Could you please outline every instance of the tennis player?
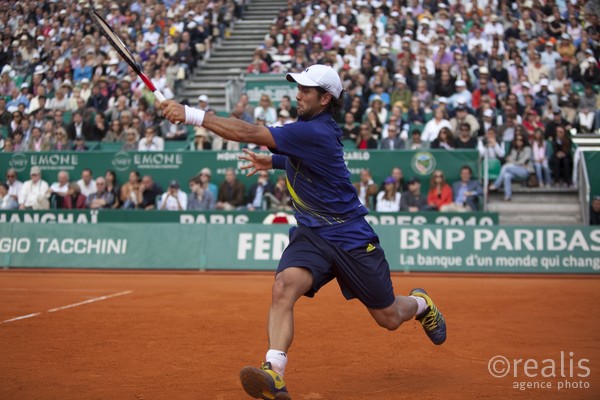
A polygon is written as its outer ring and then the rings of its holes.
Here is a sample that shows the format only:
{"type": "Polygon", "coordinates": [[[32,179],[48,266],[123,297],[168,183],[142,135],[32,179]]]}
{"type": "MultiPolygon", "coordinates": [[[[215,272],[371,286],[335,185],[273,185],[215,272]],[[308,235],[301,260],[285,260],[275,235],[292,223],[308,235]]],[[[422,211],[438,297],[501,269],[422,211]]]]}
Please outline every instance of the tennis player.
{"type": "Polygon", "coordinates": [[[228,140],[267,146],[273,154],[258,154],[248,150],[240,159],[250,162],[244,167],[250,176],[262,170],[277,169],[286,170],[288,187],[299,226],[290,229],[290,243],[283,253],[276,272],[268,321],[269,349],[261,368],[245,367],[240,372],[241,383],[247,393],[254,398],[267,399],[290,399],[283,377],[288,359],[287,355],[294,333],[293,310],[296,301],[303,295],[310,297],[335,277],[346,299],[357,298],[362,302],[378,324],[386,329],[395,330],[404,322],[414,317],[421,322],[425,332],[434,344],[443,344],[446,338],[446,322],[424,289],[413,289],[408,296],[394,296],[389,267],[377,236],[365,219],[368,210],[360,203],[346,167],[341,139],[342,132],[332,117],[341,105],[342,84],[338,75],[330,66],[312,65],[302,72],[287,74],[287,80],[298,84],[297,101],[298,121],[279,127],[267,127],[254,125],[235,119],[221,118],[173,101],[166,101],[161,104],[165,117],[172,122],[182,122],[204,127],[228,140]]]}

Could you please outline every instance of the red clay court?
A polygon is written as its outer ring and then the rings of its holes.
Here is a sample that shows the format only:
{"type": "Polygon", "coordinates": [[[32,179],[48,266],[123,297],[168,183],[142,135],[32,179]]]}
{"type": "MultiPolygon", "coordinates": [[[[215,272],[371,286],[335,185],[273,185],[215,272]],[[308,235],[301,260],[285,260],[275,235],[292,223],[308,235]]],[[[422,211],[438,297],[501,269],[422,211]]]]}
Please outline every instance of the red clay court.
{"type": "MultiPolygon", "coordinates": [[[[242,366],[259,364],[267,348],[266,323],[273,273],[211,273],[16,271],[0,271],[0,399],[247,399],[237,377],[242,366]]],[[[600,279],[593,277],[535,277],[393,274],[396,293],[407,293],[413,287],[427,288],[448,321],[448,341],[440,347],[433,346],[414,320],[392,333],[378,327],[358,301],[346,302],[333,281],[313,299],[301,299],[296,309],[296,335],[285,376],[293,400],[424,399],[520,398],[525,399],[600,399],[600,279]],[[488,367],[498,376],[506,372],[505,359],[512,367],[504,378],[493,377],[488,367]],[[530,384],[532,388],[521,390],[512,386],[530,384]]]]}

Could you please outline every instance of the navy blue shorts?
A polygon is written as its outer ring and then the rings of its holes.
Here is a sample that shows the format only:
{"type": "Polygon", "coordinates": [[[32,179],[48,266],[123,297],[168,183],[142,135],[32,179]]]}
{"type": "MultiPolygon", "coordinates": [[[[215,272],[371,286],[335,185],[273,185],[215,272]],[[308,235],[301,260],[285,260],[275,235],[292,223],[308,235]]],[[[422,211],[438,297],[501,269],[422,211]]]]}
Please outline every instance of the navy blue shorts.
{"type": "Polygon", "coordinates": [[[367,246],[349,251],[342,250],[331,242],[319,236],[309,228],[301,226],[290,231],[290,243],[283,253],[277,269],[278,273],[289,267],[300,267],[310,270],[313,276],[313,287],[304,296],[312,297],[322,287],[336,277],[344,297],[349,300],[355,298],[359,299],[365,306],[374,309],[381,309],[386,308],[393,304],[395,298],[391,280],[389,266],[383,250],[378,242],[367,246]]]}

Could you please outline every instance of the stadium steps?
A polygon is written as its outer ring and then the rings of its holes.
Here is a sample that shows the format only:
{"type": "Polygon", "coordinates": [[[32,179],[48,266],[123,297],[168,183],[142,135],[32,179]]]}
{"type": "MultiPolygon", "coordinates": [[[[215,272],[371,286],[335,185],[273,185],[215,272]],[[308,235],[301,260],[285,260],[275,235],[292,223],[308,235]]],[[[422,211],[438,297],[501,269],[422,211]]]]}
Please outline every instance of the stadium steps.
{"type": "Polygon", "coordinates": [[[511,202],[504,202],[502,191],[490,194],[488,204],[488,211],[499,213],[499,224],[504,225],[583,225],[582,215],[577,190],[572,188],[526,188],[519,184],[513,184],[513,193],[511,202]]]}
{"type": "Polygon", "coordinates": [[[212,49],[209,57],[200,63],[193,76],[186,80],[177,94],[179,98],[188,100],[191,104],[196,105],[198,96],[205,93],[209,98],[209,106],[218,112],[222,112],[226,110],[225,88],[228,81],[242,76],[245,72],[252,59],[253,52],[263,41],[271,24],[278,15],[281,9],[286,7],[287,3],[285,0],[252,0],[244,14],[244,19],[235,22],[230,35],[212,49]]]}
{"type": "Polygon", "coordinates": [[[252,0],[247,10],[244,15],[244,20],[251,21],[264,20],[268,18],[274,18],[278,16],[279,11],[287,6],[287,1],[275,0],[252,0]]]}

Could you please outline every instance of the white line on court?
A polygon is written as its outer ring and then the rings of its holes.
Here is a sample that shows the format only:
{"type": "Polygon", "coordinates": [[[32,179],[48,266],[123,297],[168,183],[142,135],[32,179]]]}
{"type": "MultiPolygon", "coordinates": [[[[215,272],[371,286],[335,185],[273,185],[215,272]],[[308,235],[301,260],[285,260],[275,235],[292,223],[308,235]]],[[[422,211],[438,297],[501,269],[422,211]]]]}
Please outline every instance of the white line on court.
{"type": "Polygon", "coordinates": [[[94,298],[80,302],[48,310],[50,313],[79,306],[99,301],[105,300],[111,298],[129,294],[133,291],[129,290],[127,291],[121,292],[110,295],[103,296],[94,298]]]}
{"type": "MultiPolygon", "coordinates": [[[[51,309],[46,312],[51,313],[58,311],[76,307],[87,304],[95,302],[101,301],[120,296],[127,295],[133,292],[130,290],[125,291],[109,295],[102,296],[94,298],[80,302],[64,306],[51,309]]],[[[42,312],[38,312],[36,313],[29,314],[22,316],[16,317],[6,320],[0,322],[0,324],[6,323],[38,316],[42,314],[42,312]]]]}
{"type": "Polygon", "coordinates": [[[3,321],[0,322],[1,323],[6,323],[19,320],[25,319],[37,316],[41,314],[40,312],[36,312],[38,313],[34,313],[22,316],[17,317],[3,321]]]}
{"type": "Polygon", "coordinates": [[[0,292],[4,291],[7,292],[48,292],[105,292],[111,289],[95,289],[73,288],[66,288],[62,289],[58,288],[12,288],[0,288],[0,292]]]}

